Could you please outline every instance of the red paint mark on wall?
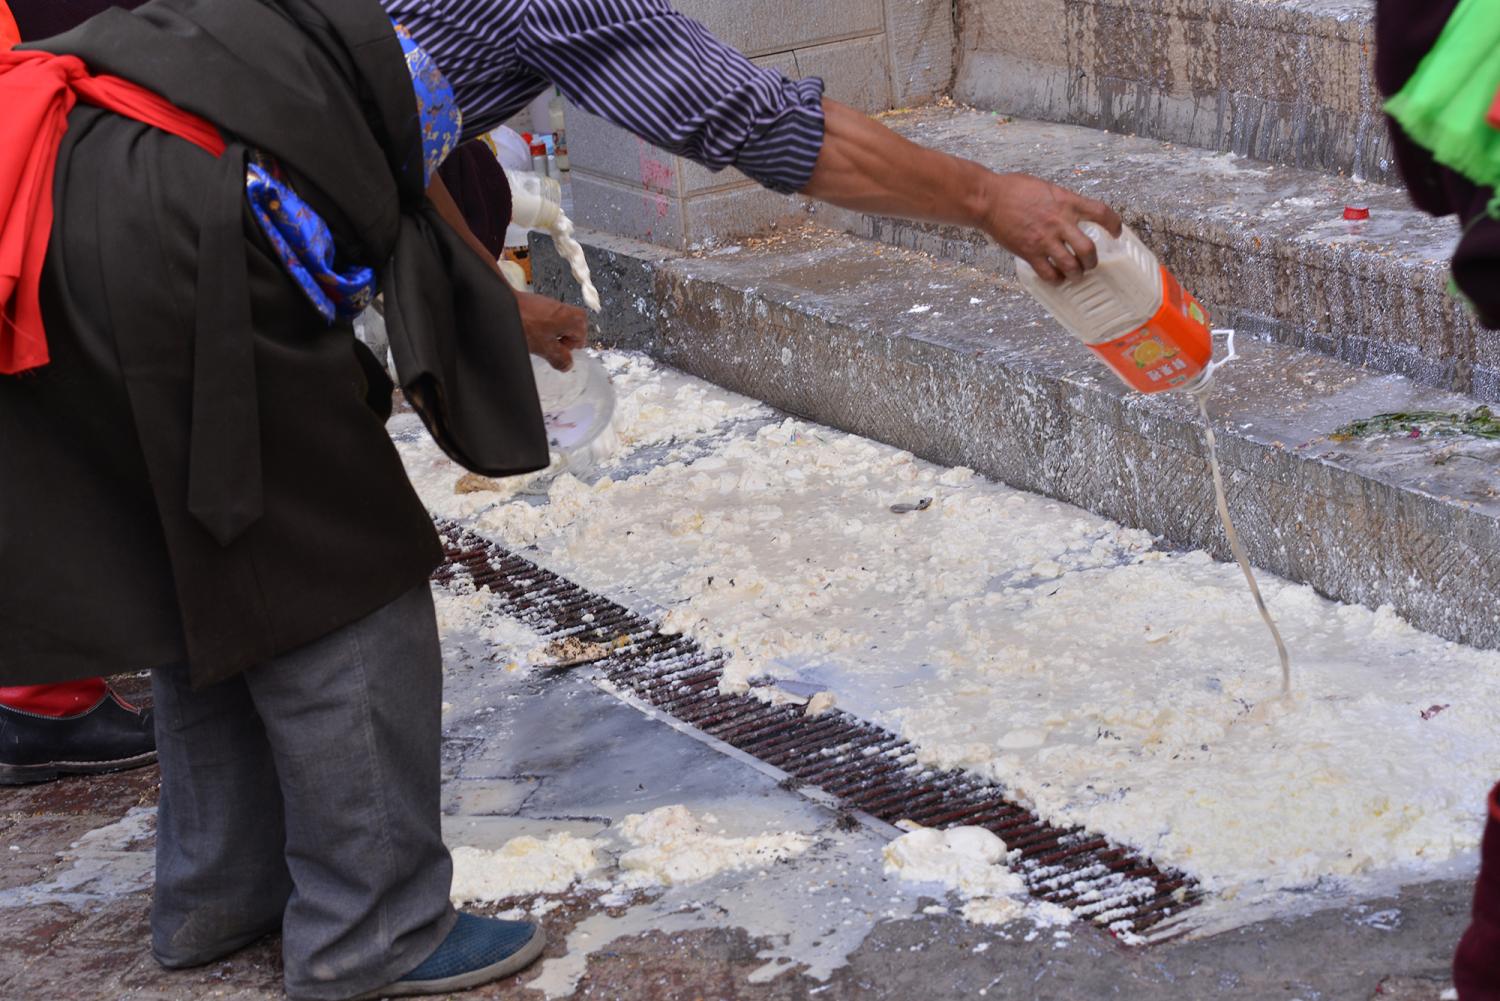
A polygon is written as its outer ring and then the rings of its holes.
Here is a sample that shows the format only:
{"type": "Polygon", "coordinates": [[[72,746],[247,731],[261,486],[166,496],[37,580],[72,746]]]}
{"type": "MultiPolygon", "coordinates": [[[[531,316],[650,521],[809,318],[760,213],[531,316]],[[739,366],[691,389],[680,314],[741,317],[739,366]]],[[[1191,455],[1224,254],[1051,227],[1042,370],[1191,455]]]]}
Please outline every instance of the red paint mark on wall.
{"type": "Polygon", "coordinates": [[[675,165],[658,159],[655,150],[642,140],[637,139],[639,150],[639,167],[641,182],[647,189],[664,194],[676,195],[677,171],[675,165]]]}

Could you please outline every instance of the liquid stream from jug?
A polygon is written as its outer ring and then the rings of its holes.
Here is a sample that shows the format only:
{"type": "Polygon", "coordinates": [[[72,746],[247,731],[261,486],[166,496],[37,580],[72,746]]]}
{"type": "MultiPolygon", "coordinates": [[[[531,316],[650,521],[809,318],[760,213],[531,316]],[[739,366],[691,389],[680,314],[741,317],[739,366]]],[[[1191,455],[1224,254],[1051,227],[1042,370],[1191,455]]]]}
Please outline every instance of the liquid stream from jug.
{"type": "Polygon", "coordinates": [[[1260,614],[1275,643],[1279,657],[1282,676],[1280,698],[1287,698],[1291,692],[1291,671],[1289,654],[1278,627],[1262,595],[1252,568],[1232,521],[1227,503],[1227,498],[1216,450],[1216,439],[1207,408],[1208,386],[1193,393],[1203,423],[1218,515],[1225,530],[1231,550],[1243,573],[1260,614]]]}
{"type": "Polygon", "coordinates": [[[584,303],[588,310],[593,313],[598,313],[602,307],[596,290],[591,280],[591,273],[582,247],[576,239],[574,225],[568,215],[560,213],[555,224],[549,229],[561,257],[568,262],[571,272],[580,286],[584,303]]]}

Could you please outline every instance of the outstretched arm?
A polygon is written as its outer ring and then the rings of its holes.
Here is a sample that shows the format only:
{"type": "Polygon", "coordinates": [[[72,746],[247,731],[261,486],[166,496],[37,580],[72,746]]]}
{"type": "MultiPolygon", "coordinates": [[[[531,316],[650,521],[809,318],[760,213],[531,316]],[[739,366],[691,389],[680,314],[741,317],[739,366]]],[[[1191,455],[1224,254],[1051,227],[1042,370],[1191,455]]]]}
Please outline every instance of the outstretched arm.
{"type": "Polygon", "coordinates": [[[535,72],[556,82],[575,103],[632,131],[656,145],[718,170],[731,164],[775,191],[796,191],[846,207],[895,216],[974,226],[1029,262],[1044,280],[1056,281],[1097,264],[1094,246],[1077,227],[1081,220],[1093,220],[1117,235],[1121,221],[1107,206],[1024,174],[996,174],[974,163],[919,147],[850,107],[823,97],[819,80],[790,81],[775,71],[759,68],[663,0],[534,0],[517,42],[517,53],[535,72]]]}
{"type": "Polygon", "coordinates": [[[1008,250],[1027,261],[1044,280],[1057,281],[1097,265],[1094,245],[1077,226],[1082,220],[1092,220],[1117,236],[1122,222],[1109,206],[1026,174],[996,174],[978,164],[921,147],[901,137],[877,121],[841,103],[824,98],[825,134],[822,149],[804,194],[849,209],[920,220],[969,226],[982,230],[1008,250]]]}

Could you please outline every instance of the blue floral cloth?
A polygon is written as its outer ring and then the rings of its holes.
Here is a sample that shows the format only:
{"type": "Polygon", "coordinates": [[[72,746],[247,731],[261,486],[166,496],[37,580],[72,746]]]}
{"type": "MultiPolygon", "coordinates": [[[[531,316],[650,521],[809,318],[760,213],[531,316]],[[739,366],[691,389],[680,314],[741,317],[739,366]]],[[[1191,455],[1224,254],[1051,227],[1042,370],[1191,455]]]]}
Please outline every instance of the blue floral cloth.
{"type": "MultiPolygon", "coordinates": [[[[256,153],[246,166],[246,192],[253,214],[286,270],[328,324],[351,319],[369,307],[378,292],[377,276],[371,267],[341,261],[330,228],[284,179],[273,159],[256,153]]],[[[425,179],[428,183],[461,137],[462,117],[451,86],[428,54],[414,42],[403,27],[394,24],[412,80],[421,124],[425,179]]]]}
{"type": "Polygon", "coordinates": [[[463,121],[462,113],[456,101],[453,88],[428,53],[414,41],[404,27],[392,22],[404,52],[415,95],[421,123],[425,176],[429,183],[443,162],[461,140],[463,121]]]}

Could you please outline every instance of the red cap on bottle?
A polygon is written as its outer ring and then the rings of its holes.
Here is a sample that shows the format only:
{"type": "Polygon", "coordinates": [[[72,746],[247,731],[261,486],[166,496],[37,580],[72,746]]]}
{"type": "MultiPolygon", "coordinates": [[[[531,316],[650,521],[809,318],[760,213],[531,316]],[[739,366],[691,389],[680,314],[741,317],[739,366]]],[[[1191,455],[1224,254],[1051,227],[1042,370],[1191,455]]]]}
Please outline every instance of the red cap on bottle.
{"type": "Polygon", "coordinates": [[[1343,218],[1350,221],[1365,220],[1370,218],[1370,212],[1368,208],[1363,206],[1345,206],[1343,213],[1343,218]]]}
{"type": "Polygon", "coordinates": [[[522,132],[521,136],[525,142],[529,145],[533,142],[533,135],[529,132],[522,132]]]}
{"type": "Polygon", "coordinates": [[[530,146],[530,154],[533,156],[546,156],[546,147],[544,143],[532,143],[530,146]]]}

